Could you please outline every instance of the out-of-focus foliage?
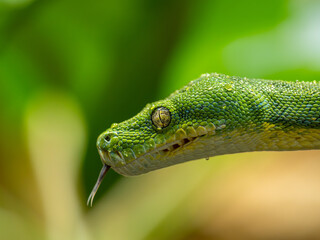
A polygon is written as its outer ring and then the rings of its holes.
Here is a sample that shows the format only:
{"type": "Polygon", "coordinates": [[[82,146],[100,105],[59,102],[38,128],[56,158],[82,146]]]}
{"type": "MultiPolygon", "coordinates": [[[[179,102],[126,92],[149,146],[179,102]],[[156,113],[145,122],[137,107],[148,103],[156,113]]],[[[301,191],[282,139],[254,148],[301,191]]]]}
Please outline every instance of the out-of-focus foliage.
{"type": "Polygon", "coordinates": [[[147,103],[163,97],[205,72],[220,72],[225,74],[252,77],[293,80],[297,79],[306,80],[320,79],[320,2],[316,0],[272,0],[266,1],[244,0],[159,1],[137,0],[102,1],[48,0],[1,0],[0,5],[0,234],[0,239],[96,239],[129,240],[152,239],[320,239],[320,151],[281,153],[255,153],[216,157],[208,161],[196,161],[132,178],[123,178],[110,170],[97,195],[92,209],[85,206],[86,199],[97,177],[101,165],[95,146],[96,137],[112,123],[124,120],[134,115],[147,103]]]}

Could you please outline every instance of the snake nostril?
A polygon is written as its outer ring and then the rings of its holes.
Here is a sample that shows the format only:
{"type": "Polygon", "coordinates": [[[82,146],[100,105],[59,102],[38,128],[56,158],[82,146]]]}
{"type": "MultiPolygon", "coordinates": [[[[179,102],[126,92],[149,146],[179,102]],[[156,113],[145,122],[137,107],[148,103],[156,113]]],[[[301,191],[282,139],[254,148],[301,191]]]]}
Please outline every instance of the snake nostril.
{"type": "Polygon", "coordinates": [[[103,138],[108,142],[111,140],[111,139],[109,135],[107,135],[103,138]]]}

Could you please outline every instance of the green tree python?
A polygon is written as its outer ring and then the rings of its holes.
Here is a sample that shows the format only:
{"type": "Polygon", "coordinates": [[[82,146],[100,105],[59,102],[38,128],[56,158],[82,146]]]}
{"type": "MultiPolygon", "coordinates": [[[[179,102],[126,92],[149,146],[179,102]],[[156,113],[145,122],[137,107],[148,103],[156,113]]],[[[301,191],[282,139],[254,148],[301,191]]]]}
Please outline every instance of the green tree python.
{"type": "Polygon", "coordinates": [[[125,176],[137,175],[183,162],[225,154],[258,151],[282,151],[320,149],[320,81],[309,82],[299,81],[292,82],[279,80],[268,80],[233,77],[221,74],[215,73],[211,74],[204,74],[181,89],[174,92],[167,98],[147,105],[134,117],[118,124],[114,124],[97,138],[97,148],[103,164],[99,177],[88,199],[88,203],[92,202],[95,194],[102,180],[109,168],[125,176]]]}

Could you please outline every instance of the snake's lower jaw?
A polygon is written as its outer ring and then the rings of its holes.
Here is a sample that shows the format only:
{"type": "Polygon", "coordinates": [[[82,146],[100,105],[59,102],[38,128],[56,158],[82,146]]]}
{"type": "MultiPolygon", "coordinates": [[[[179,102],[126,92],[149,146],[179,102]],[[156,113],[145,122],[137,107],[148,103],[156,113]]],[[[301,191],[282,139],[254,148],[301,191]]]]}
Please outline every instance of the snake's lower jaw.
{"type": "Polygon", "coordinates": [[[114,171],[122,175],[127,176],[131,176],[143,174],[154,170],[177,164],[185,161],[192,160],[198,158],[203,158],[208,156],[203,156],[197,151],[195,151],[195,145],[199,140],[207,137],[206,135],[201,137],[195,137],[188,139],[181,140],[177,140],[168,144],[162,145],[161,147],[157,147],[150,151],[146,152],[138,157],[128,162],[124,165],[119,167],[112,167],[114,171]]]}
{"type": "Polygon", "coordinates": [[[105,164],[109,165],[111,166],[112,164],[110,155],[108,151],[100,150],[99,149],[99,153],[102,163],[105,164]]]}

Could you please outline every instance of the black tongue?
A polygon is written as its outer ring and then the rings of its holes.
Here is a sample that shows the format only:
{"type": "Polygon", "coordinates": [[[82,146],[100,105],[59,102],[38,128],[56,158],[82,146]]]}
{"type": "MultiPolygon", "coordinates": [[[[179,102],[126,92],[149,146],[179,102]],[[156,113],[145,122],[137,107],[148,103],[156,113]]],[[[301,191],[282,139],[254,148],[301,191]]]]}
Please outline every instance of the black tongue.
{"type": "Polygon", "coordinates": [[[87,202],[88,207],[90,202],[90,206],[92,206],[93,200],[96,193],[105,175],[110,168],[110,166],[105,164],[104,164],[101,170],[98,178],[97,181],[90,194],[87,201],[87,202]]]}

